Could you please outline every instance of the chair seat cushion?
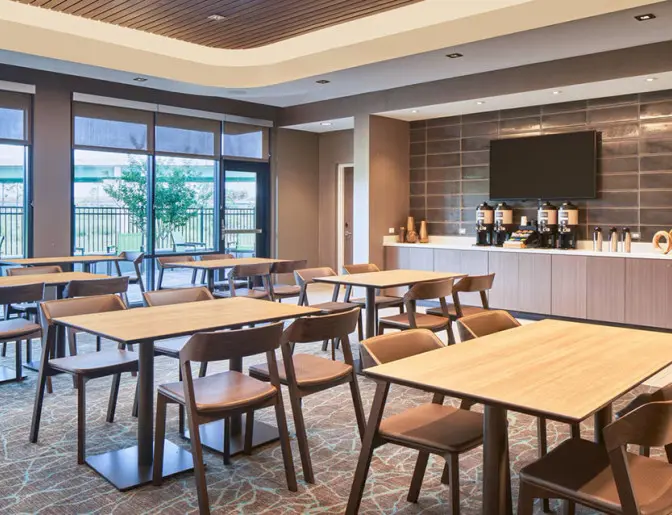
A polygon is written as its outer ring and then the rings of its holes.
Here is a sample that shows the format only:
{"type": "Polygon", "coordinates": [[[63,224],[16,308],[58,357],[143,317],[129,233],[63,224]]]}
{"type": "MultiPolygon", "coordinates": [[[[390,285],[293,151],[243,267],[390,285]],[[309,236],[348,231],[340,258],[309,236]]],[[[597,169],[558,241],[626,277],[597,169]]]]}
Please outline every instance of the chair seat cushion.
{"type": "Polygon", "coordinates": [[[155,343],[155,352],[161,354],[167,355],[173,357],[179,357],[179,353],[185,345],[186,341],[184,338],[176,338],[172,339],[159,341],[155,343]]]}
{"type": "Polygon", "coordinates": [[[61,371],[73,374],[84,375],[105,375],[106,372],[112,372],[118,369],[121,371],[138,371],[138,353],[117,349],[113,350],[87,353],[49,360],[49,365],[54,368],[61,371]]]}
{"type": "MultiPolygon", "coordinates": [[[[572,499],[602,511],[613,513],[621,513],[621,506],[608,455],[604,446],[586,440],[570,439],[561,444],[539,460],[523,468],[520,475],[523,480],[529,483],[558,493],[560,497],[572,499]]],[[[627,453],[631,479],[635,495],[639,503],[642,515],[661,515],[670,513],[672,505],[672,466],[666,462],[627,453]]]]}
{"type": "Polygon", "coordinates": [[[483,434],[483,416],[479,413],[440,404],[428,403],[407,410],[403,412],[384,419],[381,423],[379,432],[385,438],[394,442],[415,448],[423,448],[438,453],[444,453],[448,452],[459,453],[469,450],[481,445],[483,434]]]}
{"type": "MultiPolygon", "coordinates": [[[[245,297],[257,299],[269,299],[268,293],[264,290],[261,291],[259,290],[245,288],[235,289],[235,297],[245,297]]],[[[227,298],[232,296],[229,291],[223,291],[219,290],[213,293],[214,296],[227,298]]]]}
{"type": "MultiPolygon", "coordinates": [[[[420,313],[416,313],[416,324],[418,328],[435,329],[435,330],[445,328],[447,325],[449,320],[444,317],[420,313]]],[[[402,328],[410,328],[408,313],[391,316],[384,317],[380,319],[380,323],[386,326],[402,328]]]]}
{"type": "Polygon", "coordinates": [[[10,341],[21,338],[34,337],[39,337],[41,334],[41,328],[39,325],[22,318],[12,318],[12,319],[0,321],[0,340],[5,341],[10,341]]]}
{"type": "MultiPolygon", "coordinates": [[[[387,296],[382,295],[380,296],[375,296],[375,303],[376,307],[393,307],[403,305],[403,300],[401,297],[387,296]]],[[[354,299],[350,299],[350,302],[358,305],[362,307],[366,305],[366,298],[356,298],[354,299]]]]}
{"type": "MultiPolygon", "coordinates": [[[[477,306],[462,306],[462,310],[463,316],[467,316],[480,313],[487,310],[483,307],[477,306]]],[[[427,314],[438,316],[444,316],[440,307],[430,308],[426,310],[427,314]]],[[[454,304],[448,304],[448,312],[450,317],[454,319],[458,318],[457,312],[454,304]]]]}
{"type": "Polygon", "coordinates": [[[38,306],[36,302],[27,302],[23,303],[17,303],[11,304],[11,308],[15,311],[23,312],[28,313],[37,313],[38,306]]]}
{"type": "MultiPolygon", "coordinates": [[[[229,371],[193,379],[194,395],[197,411],[202,412],[209,412],[240,408],[256,405],[275,396],[277,392],[276,388],[268,382],[261,381],[236,371],[229,371]]],[[[184,404],[184,386],[182,381],[159,386],[159,392],[179,403],[184,404]]]]}
{"type": "MultiPolygon", "coordinates": [[[[340,379],[350,374],[352,369],[351,366],[339,361],[334,361],[314,355],[304,354],[294,354],[293,360],[297,383],[301,386],[314,386],[329,383],[340,379]]],[[[266,378],[270,377],[267,364],[253,365],[249,370],[251,374],[266,378]]],[[[287,384],[287,379],[285,367],[283,361],[278,361],[278,370],[281,383],[287,384]]]]}
{"type": "Polygon", "coordinates": [[[276,285],[273,285],[273,290],[275,295],[280,296],[298,296],[301,290],[300,286],[296,285],[291,285],[280,284],[276,285]]]}
{"type": "Polygon", "coordinates": [[[324,312],[331,313],[335,313],[347,311],[359,307],[357,304],[342,302],[323,302],[325,303],[312,304],[309,306],[321,310],[324,312]]]}

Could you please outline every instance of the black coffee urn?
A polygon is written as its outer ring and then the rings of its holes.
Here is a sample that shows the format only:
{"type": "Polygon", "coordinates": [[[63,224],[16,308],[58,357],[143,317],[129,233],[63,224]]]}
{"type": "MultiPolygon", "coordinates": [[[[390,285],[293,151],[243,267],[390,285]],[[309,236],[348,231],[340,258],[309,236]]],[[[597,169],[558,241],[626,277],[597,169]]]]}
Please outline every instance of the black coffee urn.
{"type": "Polygon", "coordinates": [[[579,215],[578,208],[570,202],[564,202],[558,211],[558,219],[559,223],[558,232],[558,246],[562,249],[575,249],[576,247],[578,237],[579,215]]]}
{"type": "Polygon", "coordinates": [[[539,205],[538,212],[538,230],[540,238],[539,248],[555,248],[556,244],[558,224],[558,212],[557,208],[548,202],[539,205]]]}
{"type": "Polygon", "coordinates": [[[503,246],[504,242],[508,240],[511,234],[515,228],[513,224],[513,209],[505,202],[498,204],[494,213],[494,225],[493,244],[496,246],[503,246]]]}
{"type": "Polygon", "coordinates": [[[486,203],[488,202],[484,202],[478,206],[476,212],[476,245],[483,246],[489,246],[493,244],[494,214],[493,208],[486,203]]]}

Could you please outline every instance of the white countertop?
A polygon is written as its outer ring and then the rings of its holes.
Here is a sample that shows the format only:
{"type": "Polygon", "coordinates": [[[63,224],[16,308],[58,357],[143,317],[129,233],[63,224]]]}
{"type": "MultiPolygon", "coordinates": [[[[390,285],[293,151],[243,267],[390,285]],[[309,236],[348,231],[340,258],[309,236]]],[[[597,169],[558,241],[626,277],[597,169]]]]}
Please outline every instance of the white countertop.
{"type": "Polygon", "coordinates": [[[457,250],[468,250],[494,252],[518,252],[542,254],[625,258],[652,259],[672,260],[672,253],[665,255],[654,249],[652,243],[632,242],[632,253],[614,252],[608,252],[609,242],[604,242],[603,246],[604,252],[597,252],[592,250],[592,241],[578,241],[578,248],[569,250],[530,248],[522,249],[487,246],[475,246],[473,237],[430,237],[430,242],[422,244],[396,243],[396,236],[385,236],[383,246],[389,246],[413,248],[427,248],[457,250]]]}

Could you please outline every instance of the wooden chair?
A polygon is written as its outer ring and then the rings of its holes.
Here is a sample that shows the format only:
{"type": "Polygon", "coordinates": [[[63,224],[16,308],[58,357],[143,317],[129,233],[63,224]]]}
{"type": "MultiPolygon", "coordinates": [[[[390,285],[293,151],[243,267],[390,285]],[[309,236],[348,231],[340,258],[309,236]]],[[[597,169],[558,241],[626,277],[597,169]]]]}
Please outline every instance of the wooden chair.
{"type": "Polygon", "coordinates": [[[123,310],[127,308],[118,295],[103,295],[101,296],[54,300],[41,303],[43,330],[46,334],[46,343],[41,359],[29,441],[36,443],[38,438],[46,381],[49,377],[63,373],[74,376],[77,387],[77,457],[79,465],[85,462],[85,441],[86,409],[85,386],[90,379],[113,376],[112,386],[108,403],[107,421],[111,423],[114,419],[121,374],[127,372],[137,372],[138,368],[137,354],[123,349],[121,344],[118,349],[52,359],[58,327],[54,323],[54,318],[123,310]]]}
{"type": "MultiPolygon", "coordinates": [[[[142,277],[141,267],[145,256],[144,252],[127,251],[119,253],[119,257],[124,261],[131,262],[135,271],[128,273],[122,273],[119,261],[115,262],[116,269],[119,276],[123,276],[128,277],[128,283],[132,285],[138,285],[142,294],[146,291],[142,277]]],[[[128,304],[128,298],[125,299],[127,306],[128,304]]]]}
{"type": "MultiPolygon", "coordinates": [[[[235,257],[231,254],[204,254],[200,256],[200,261],[207,261],[228,259],[232,259],[235,257]]],[[[206,284],[206,276],[207,270],[202,270],[200,282],[202,284],[206,284]]],[[[224,284],[228,287],[228,281],[222,283],[215,283],[216,287],[224,284]]]]}
{"type": "Polygon", "coordinates": [[[273,296],[270,284],[270,274],[271,267],[270,263],[257,263],[259,264],[242,265],[238,265],[232,268],[228,277],[229,289],[227,292],[217,291],[213,294],[218,297],[236,297],[243,296],[256,299],[265,300],[273,300],[273,296]],[[251,281],[260,280],[263,286],[261,289],[249,288],[238,288],[237,285],[241,279],[251,281]]]}
{"type": "Polygon", "coordinates": [[[448,308],[445,298],[452,294],[454,280],[451,278],[414,284],[403,297],[406,313],[380,318],[378,326],[378,334],[383,334],[386,328],[390,328],[403,330],[419,328],[428,329],[435,333],[446,329],[449,345],[454,344],[455,340],[449,316],[448,308]],[[439,299],[442,312],[441,316],[420,313],[416,312],[416,301],[421,300],[433,300],[439,299]]]}
{"type": "MultiPolygon", "coordinates": [[[[450,499],[451,513],[455,515],[459,513],[460,496],[459,485],[459,455],[480,446],[483,438],[483,415],[469,410],[471,403],[463,402],[460,408],[443,405],[444,396],[436,393],[430,403],[411,408],[382,420],[369,448],[364,445],[361,452],[360,463],[365,459],[370,460],[375,448],[390,443],[413,449],[419,451],[407,499],[410,502],[417,502],[430,454],[441,456],[446,462],[442,482],[450,484],[450,499]]],[[[367,354],[378,365],[394,361],[445,347],[432,331],[424,329],[412,329],[406,331],[373,337],[362,342],[367,354]]],[[[367,470],[360,470],[359,466],[354,480],[363,487],[366,480],[367,470]]]]}
{"type": "Polygon", "coordinates": [[[57,265],[46,265],[44,266],[22,267],[17,267],[7,268],[6,272],[8,276],[13,276],[36,275],[41,274],[62,273],[63,271],[61,267],[57,265]]]}
{"type": "MultiPolygon", "coordinates": [[[[160,290],[147,292],[143,293],[145,304],[149,307],[171,305],[212,300],[216,299],[206,287],[196,287],[171,290],[160,290]]],[[[179,360],[179,354],[186,343],[182,337],[155,342],[154,349],[155,355],[166,356],[179,360]]],[[[178,418],[178,426],[180,434],[184,435],[185,431],[184,422],[184,407],[179,405],[178,418]]],[[[133,416],[137,418],[138,410],[138,401],[137,397],[138,393],[136,389],[135,398],[133,408],[133,416]]],[[[205,377],[207,370],[207,363],[201,363],[199,377],[205,377]]],[[[178,376],[180,381],[182,381],[182,371],[178,364],[178,376]]]]}
{"type": "MultiPolygon", "coordinates": [[[[319,309],[325,313],[337,313],[351,310],[360,306],[356,304],[348,302],[339,302],[338,298],[340,287],[339,285],[334,285],[332,293],[332,301],[315,304],[310,304],[308,297],[308,286],[315,283],[315,278],[333,276],[337,275],[331,268],[327,267],[303,269],[294,271],[295,279],[300,288],[300,292],[298,301],[298,305],[303,306],[310,306],[319,309]]],[[[361,310],[360,311],[358,321],[358,331],[359,341],[363,341],[363,328],[361,310]]],[[[322,351],[326,351],[328,346],[328,340],[323,341],[322,351]]],[[[332,356],[335,354],[336,342],[332,341],[332,356]]]]}
{"type": "Polygon", "coordinates": [[[521,470],[518,515],[532,515],[534,498],[558,498],[583,505],[603,513],[623,515],[662,515],[672,513],[672,447],[672,401],[649,403],[641,406],[603,429],[605,444],[600,444],[580,439],[567,440],[555,448],[544,457],[521,470]],[[668,463],[627,452],[628,443],[645,447],[665,446],[668,463]]]}
{"type": "Polygon", "coordinates": [[[153,483],[158,486],[162,484],[166,410],[167,403],[176,403],[186,407],[187,412],[199,505],[199,511],[201,515],[210,513],[204,463],[199,430],[199,426],[213,421],[225,419],[224,463],[229,463],[229,454],[231,417],[247,414],[247,424],[244,453],[251,454],[253,411],[272,406],[275,410],[287,483],[290,491],[298,491],[281,392],[275,350],[279,347],[283,324],[277,323],[257,328],[194,334],[180,351],[180,365],[184,381],[162,385],[158,387],[153,483]],[[245,357],[265,352],[270,376],[270,384],[235,371],[228,371],[201,378],[192,379],[191,361],[203,362],[229,360],[241,360],[245,357]]]}
{"type": "MultiPolygon", "coordinates": [[[[499,332],[519,327],[520,323],[507,312],[503,310],[491,310],[478,313],[460,318],[457,323],[461,342],[465,342],[473,339],[482,337],[499,332]]],[[[542,457],[546,455],[548,451],[547,436],[547,426],[545,417],[538,417],[537,422],[538,455],[542,457]]],[[[570,426],[572,438],[580,438],[580,428],[579,424],[573,424],[570,426]]],[[[550,507],[547,499],[543,499],[543,511],[548,512],[550,507]]]]}
{"type": "MultiPolygon", "coordinates": [[[[375,298],[375,305],[376,309],[375,318],[375,325],[378,326],[378,315],[380,309],[398,307],[400,314],[404,312],[404,305],[402,297],[386,295],[382,290],[377,290],[375,298]]],[[[344,271],[348,274],[355,274],[377,272],[381,272],[377,265],[370,263],[366,264],[356,264],[344,265],[344,271]]],[[[351,298],[353,286],[347,286],[345,292],[344,301],[356,304],[360,306],[363,310],[366,305],[366,298],[351,298]]],[[[360,325],[360,341],[363,339],[362,329],[360,325]]]]}
{"type": "MultiPolygon", "coordinates": [[[[42,334],[41,327],[34,322],[20,317],[10,319],[6,317],[0,324],[0,340],[3,344],[3,358],[5,355],[7,342],[15,341],[15,363],[16,381],[23,381],[22,360],[22,341],[26,340],[26,352],[28,361],[32,361],[32,354],[31,339],[40,338],[42,334]]],[[[0,304],[7,306],[17,303],[36,303],[42,301],[44,293],[44,283],[13,286],[0,286],[0,304]]]]}
{"type": "MultiPolygon", "coordinates": [[[[272,280],[271,287],[273,294],[273,298],[280,302],[284,299],[297,298],[301,295],[301,287],[297,284],[290,284],[274,283],[272,280]]],[[[282,261],[274,262],[271,267],[271,273],[277,281],[278,275],[285,274],[292,274],[297,270],[305,269],[307,265],[307,260],[296,260],[292,261],[282,261]]]]}
{"type": "MultiPolygon", "coordinates": [[[[302,410],[302,398],[344,384],[349,383],[360,437],[363,437],[366,424],[348,335],[354,330],[357,323],[359,308],[350,311],[321,316],[298,318],[283,332],[281,348],[283,359],[278,365],[280,367],[279,380],[281,384],[288,386],[305,481],[311,484],[315,482],[310,455],[305,422],[302,410]],[[345,362],[330,360],[310,354],[293,354],[293,345],[337,338],[341,340],[345,362]]],[[[256,365],[249,368],[250,376],[266,381],[272,380],[272,372],[268,366],[256,365]]]]}
{"type": "MultiPolygon", "coordinates": [[[[495,278],[495,273],[487,275],[479,276],[468,276],[461,279],[454,285],[452,295],[453,303],[448,305],[448,309],[449,317],[452,323],[463,317],[489,310],[489,305],[487,292],[491,289],[495,278]],[[481,306],[463,306],[459,297],[459,293],[479,293],[481,301],[481,306]]],[[[442,312],[441,308],[431,308],[425,311],[428,314],[442,316],[442,312]]]]}
{"type": "MultiPolygon", "coordinates": [[[[156,264],[159,272],[156,289],[160,291],[163,287],[163,279],[165,270],[171,270],[180,269],[181,267],[172,265],[171,263],[182,262],[191,262],[195,260],[193,256],[176,256],[162,256],[156,258],[156,264]]],[[[197,270],[193,268],[191,280],[191,285],[195,284],[197,270]]]]}

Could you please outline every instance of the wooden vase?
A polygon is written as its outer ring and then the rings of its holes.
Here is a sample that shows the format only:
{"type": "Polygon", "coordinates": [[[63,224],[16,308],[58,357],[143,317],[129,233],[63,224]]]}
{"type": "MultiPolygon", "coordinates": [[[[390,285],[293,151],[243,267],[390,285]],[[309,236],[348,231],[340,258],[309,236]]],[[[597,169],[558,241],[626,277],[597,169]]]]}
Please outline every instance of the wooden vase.
{"type": "Polygon", "coordinates": [[[429,241],[428,233],[427,228],[427,222],[424,220],[421,222],[419,234],[419,242],[422,243],[428,243],[429,241]]]}

